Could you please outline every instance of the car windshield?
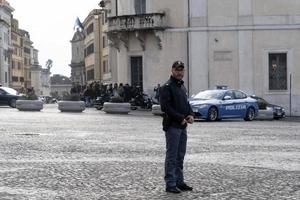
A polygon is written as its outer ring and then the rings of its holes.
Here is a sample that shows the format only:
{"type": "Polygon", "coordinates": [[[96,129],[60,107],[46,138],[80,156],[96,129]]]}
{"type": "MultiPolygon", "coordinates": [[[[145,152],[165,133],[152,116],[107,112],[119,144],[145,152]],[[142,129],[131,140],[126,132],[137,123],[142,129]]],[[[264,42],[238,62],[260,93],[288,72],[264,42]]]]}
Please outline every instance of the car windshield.
{"type": "Polygon", "coordinates": [[[15,90],[11,88],[3,87],[0,88],[10,94],[14,95],[18,95],[18,92],[15,90]]]}
{"type": "Polygon", "coordinates": [[[208,90],[201,92],[194,96],[193,99],[196,100],[200,100],[217,99],[222,99],[226,91],[222,90],[208,90]]]}

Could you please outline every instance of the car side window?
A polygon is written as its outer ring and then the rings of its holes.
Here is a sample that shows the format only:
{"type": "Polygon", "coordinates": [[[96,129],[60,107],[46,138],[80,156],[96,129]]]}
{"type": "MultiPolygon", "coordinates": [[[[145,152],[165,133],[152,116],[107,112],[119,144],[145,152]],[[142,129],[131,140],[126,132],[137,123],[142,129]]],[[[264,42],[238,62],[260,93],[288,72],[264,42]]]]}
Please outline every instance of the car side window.
{"type": "Polygon", "coordinates": [[[0,90],[0,94],[5,94],[5,90],[4,92],[1,88],[0,90]]]}
{"type": "Polygon", "coordinates": [[[228,91],[226,92],[224,98],[226,96],[230,96],[232,100],[233,98],[234,100],[234,96],[233,91],[228,91]]]}
{"type": "Polygon", "coordinates": [[[239,91],[234,91],[235,99],[242,99],[247,98],[246,94],[243,93],[239,91]]]}
{"type": "Polygon", "coordinates": [[[258,98],[257,101],[257,102],[259,109],[265,110],[267,106],[267,102],[263,99],[262,98],[258,98]]]}

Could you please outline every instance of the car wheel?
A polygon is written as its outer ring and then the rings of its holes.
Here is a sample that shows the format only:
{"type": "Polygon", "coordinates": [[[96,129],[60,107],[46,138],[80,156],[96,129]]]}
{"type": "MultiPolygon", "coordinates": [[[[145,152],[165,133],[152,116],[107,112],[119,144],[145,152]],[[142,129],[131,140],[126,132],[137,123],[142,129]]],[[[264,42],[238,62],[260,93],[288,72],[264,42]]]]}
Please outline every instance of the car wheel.
{"type": "Polygon", "coordinates": [[[251,107],[249,108],[248,109],[246,113],[246,117],[243,119],[246,121],[252,121],[255,117],[255,110],[251,107]]]}
{"type": "Polygon", "coordinates": [[[16,108],[16,99],[12,99],[11,101],[10,99],[9,105],[10,107],[15,108],[16,108]]]}
{"type": "Polygon", "coordinates": [[[210,109],[209,107],[207,119],[209,121],[216,121],[218,118],[218,111],[216,107],[211,107],[210,109]]]}
{"type": "Polygon", "coordinates": [[[282,116],[274,116],[273,119],[275,120],[279,120],[283,118],[282,116]]]}

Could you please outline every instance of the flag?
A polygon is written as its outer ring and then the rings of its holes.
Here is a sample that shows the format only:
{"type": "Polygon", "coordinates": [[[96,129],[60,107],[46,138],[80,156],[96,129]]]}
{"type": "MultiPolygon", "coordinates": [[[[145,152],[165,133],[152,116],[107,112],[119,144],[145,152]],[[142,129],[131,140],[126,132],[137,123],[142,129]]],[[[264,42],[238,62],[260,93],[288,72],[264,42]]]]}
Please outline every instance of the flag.
{"type": "Polygon", "coordinates": [[[82,23],[80,21],[78,17],[77,17],[73,28],[75,31],[78,27],[79,28],[82,30],[84,29],[84,27],[82,23]]]}

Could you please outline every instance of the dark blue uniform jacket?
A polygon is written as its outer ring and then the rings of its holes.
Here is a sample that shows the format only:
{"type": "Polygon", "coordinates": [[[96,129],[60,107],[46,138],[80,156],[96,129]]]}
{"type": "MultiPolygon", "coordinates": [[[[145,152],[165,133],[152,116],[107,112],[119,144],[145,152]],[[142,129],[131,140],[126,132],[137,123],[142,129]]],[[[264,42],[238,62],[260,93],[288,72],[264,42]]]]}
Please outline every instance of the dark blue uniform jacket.
{"type": "Polygon", "coordinates": [[[183,129],[186,128],[187,124],[182,125],[181,122],[189,115],[194,115],[188,101],[187,95],[187,91],[183,84],[184,84],[184,81],[175,79],[175,78],[171,76],[169,80],[161,87],[160,94],[160,101],[161,109],[164,113],[163,118],[163,130],[166,131],[170,126],[183,129]]]}

